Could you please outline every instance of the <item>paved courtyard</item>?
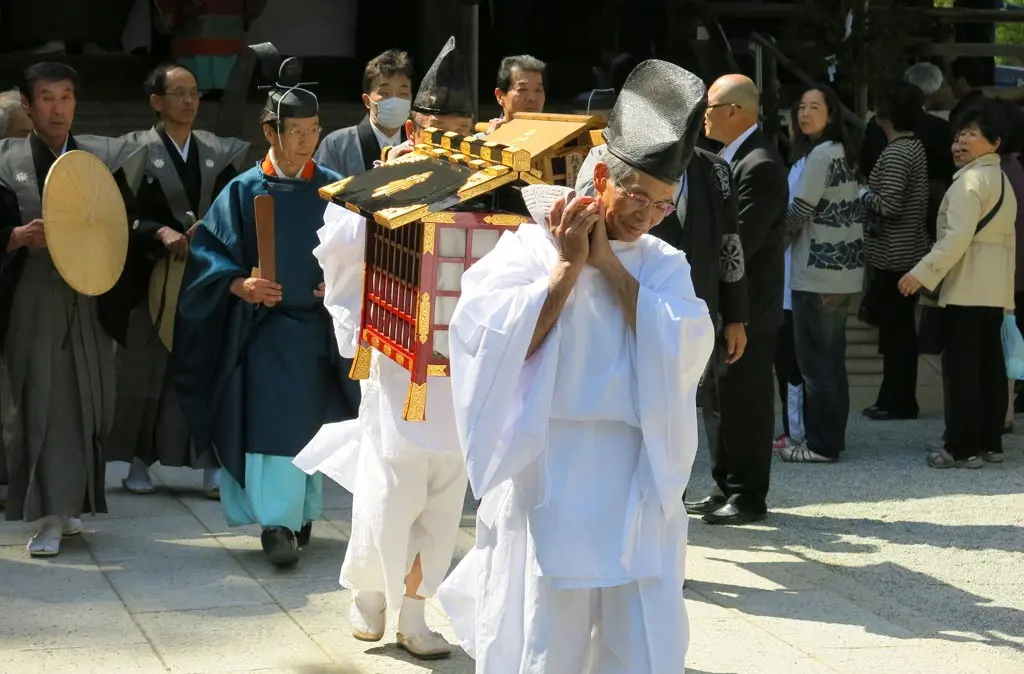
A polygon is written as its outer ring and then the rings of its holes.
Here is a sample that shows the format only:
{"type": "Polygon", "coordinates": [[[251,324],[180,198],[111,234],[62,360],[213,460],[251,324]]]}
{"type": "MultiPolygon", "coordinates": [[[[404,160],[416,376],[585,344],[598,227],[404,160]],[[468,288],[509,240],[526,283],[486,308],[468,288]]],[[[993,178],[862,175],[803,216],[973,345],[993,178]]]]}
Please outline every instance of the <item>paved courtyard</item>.
{"type": "MultiPolygon", "coordinates": [[[[891,672],[904,674],[1024,672],[1024,437],[1010,439],[1007,463],[974,471],[935,471],[924,466],[924,445],[942,431],[938,419],[872,425],[859,417],[852,420],[848,455],[837,465],[774,465],[771,518],[761,527],[714,529],[693,518],[687,570],[691,639],[687,671],[691,674],[802,674],[891,672]]],[[[118,674],[243,672],[313,674],[472,672],[472,661],[460,651],[449,661],[418,664],[392,645],[393,631],[378,645],[354,642],[347,631],[348,594],[336,585],[349,527],[350,498],[340,487],[328,486],[326,520],[315,525],[313,541],[297,569],[281,572],[266,565],[253,529],[228,529],[217,505],[198,494],[200,475],[186,470],[156,469],[162,492],[151,496],[128,496],[119,484],[128,466],[114,463],[108,473],[110,515],[85,519],[85,536],[66,541],[64,554],[54,560],[31,560],[25,551],[26,524],[0,523],[0,674],[118,674]]],[[[694,473],[693,493],[703,492],[710,480],[703,448],[694,473]]],[[[460,541],[460,555],[473,543],[473,513],[468,508],[460,541]]],[[[434,605],[427,620],[450,636],[443,614],[434,605]]]]}

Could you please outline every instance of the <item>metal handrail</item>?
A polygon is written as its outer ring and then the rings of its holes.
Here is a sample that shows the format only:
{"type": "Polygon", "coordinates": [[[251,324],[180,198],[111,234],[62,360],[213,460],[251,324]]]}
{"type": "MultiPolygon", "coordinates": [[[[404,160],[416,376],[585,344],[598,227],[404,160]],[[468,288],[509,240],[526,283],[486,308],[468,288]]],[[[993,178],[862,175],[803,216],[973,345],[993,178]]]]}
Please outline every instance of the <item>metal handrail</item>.
{"type": "MultiPolygon", "coordinates": [[[[763,50],[768,52],[777,64],[785,69],[806,87],[812,87],[819,86],[819,83],[809,76],[795,64],[782,52],[778,48],[771,39],[761,35],[755,31],[749,35],[749,41],[753,46],[756,60],[761,61],[759,50],[763,50]]],[[[840,111],[844,120],[854,126],[859,132],[863,132],[867,124],[851,109],[840,103],[840,111]]],[[[758,73],[759,79],[762,73],[758,73]]],[[[773,82],[770,86],[774,86],[773,82]]]]}

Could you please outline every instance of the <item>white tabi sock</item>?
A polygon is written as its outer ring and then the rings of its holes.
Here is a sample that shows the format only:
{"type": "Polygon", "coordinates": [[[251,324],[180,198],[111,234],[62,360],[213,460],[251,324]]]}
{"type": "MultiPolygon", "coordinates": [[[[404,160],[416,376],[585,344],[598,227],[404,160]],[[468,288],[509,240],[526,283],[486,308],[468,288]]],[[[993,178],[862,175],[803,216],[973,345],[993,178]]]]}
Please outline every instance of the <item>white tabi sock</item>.
{"type": "Polygon", "coordinates": [[[415,634],[426,634],[431,632],[425,621],[425,599],[416,599],[405,596],[403,596],[401,608],[399,616],[398,631],[407,636],[415,634]]]}
{"type": "Polygon", "coordinates": [[[220,468],[208,468],[204,470],[204,485],[203,487],[204,491],[214,491],[219,489],[220,483],[220,468]]]}
{"type": "Polygon", "coordinates": [[[128,476],[123,482],[125,488],[131,491],[142,492],[148,492],[154,490],[148,466],[138,459],[134,459],[131,465],[128,476]]]}

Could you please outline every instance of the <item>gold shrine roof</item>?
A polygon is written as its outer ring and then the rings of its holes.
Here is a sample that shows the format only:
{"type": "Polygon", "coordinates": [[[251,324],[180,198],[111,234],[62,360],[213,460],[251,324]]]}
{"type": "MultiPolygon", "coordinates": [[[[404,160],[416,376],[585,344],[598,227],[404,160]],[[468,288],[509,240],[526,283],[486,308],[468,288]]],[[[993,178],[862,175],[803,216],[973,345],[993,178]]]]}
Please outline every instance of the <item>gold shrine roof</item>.
{"type": "Polygon", "coordinates": [[[590,135],[585,133],[603,126],[605,121],[599,116],[573,115],[542,113],[516,113],[511,121],[507,122],[486,137],[488,141],[514,146],[528,151],[533,159],[544,157],[573,141],[579,139],[586,145],[592,144],[590,135]]]}
{"type": "Polygon", "coordinates": [[[595,118],[570,115],[539,115],[523,118],[519,116],[488,137],[466,136],[433,128],[425,129],[425,142],[414,147],[413,151],[358,175],[348,177],[319,189],[321,197],[345,207],[389,228],[395,228],[421,219],[426,215],[451,208],[457,204],[480,196],[513,182],[533,184],[545,182],[534,162],[546,152],[560,147],[589,131],[595,118]],[[523,146],[503,140],[522,139],[523,146]]]}

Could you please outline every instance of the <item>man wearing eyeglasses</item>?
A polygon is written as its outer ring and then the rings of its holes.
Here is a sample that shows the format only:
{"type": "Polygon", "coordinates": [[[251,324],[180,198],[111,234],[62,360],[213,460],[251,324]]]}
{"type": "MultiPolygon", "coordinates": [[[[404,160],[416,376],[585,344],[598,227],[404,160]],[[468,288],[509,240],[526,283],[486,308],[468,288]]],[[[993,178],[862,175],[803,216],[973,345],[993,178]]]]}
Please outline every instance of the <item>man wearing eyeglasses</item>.
{"type": "MultiPolygon", "coordinates": [[[[704,301],[717,325],[723,326],[726,337],[726,360],[733,363],[743,355],[746,342],[744,324],[747,320],[747,285],[737,219],[737,209],[729,168],[724,160],[695,146],[693,156],[675,190],[672,209],[650,233],[685,253],[691,268],[691,276],[696,295],[704,301]]],[[[608,151],[605,145],[591,149],[579,172],[575,191],[580,195],[594,195],[593,170],[597,163],[606,159],[608,151]]]]}
{"type": "MultiPolygon", "coordinates": [[[[689,513],[702,515],[709,524],[744,524],[765,518],[774,429],[774,400],[773,361],[778,331],[783,321],[784,246],[782,225],[788,201],[787,169],[773,144],[758,128],[759,94],[755,84],[743,75],[727,75],[714,82],[708,92],[709,102],[704,121],[706,136],[725,145],[720,155],[731,166],[748,294],[746,346],[742,359],[724,358],[726,368],[715,368],[715,375],[706,382],[703,410],[716,489],[705,499],[685,503],[689,513]]],[[[728,347],[718,347],[716,358],[728,347]]]]}
{"type": "MultiPolygon", "coordinates": [[[[146,148],[146,170],[137,195],[141,216],[137,233],[151,244],[137,271],[141,287],[137,288],[137,297],[146,297],[156,259],[170,257],[180,262],[188,255],[191,227],[202,218],[219,192],[239,171],[250,144],[234,138],[222,138],[193,128],[201,102],[196,79],[186,67],[174,64],[157,66],[147,77],[144,87],[158,121],[151,129],[126,134],[126,140],[146,148]]],[[[155,492],[148,468],[157,461],[166,466],[187,466],[204,470],[203,489],[208,498],[219,498],[219,462],[210,447],[194,447],[168,369],[169,353],[157,334],[147,301],[138,303],[130,317],[128,346],[117,353],[118,391],[114,424],[106,448],[106,460],[131,462],[130,472],[121,484],[133,495],[155,492]]],[[[176,305],[178,289],[164,286],[162,305],[176,305]]]]}

